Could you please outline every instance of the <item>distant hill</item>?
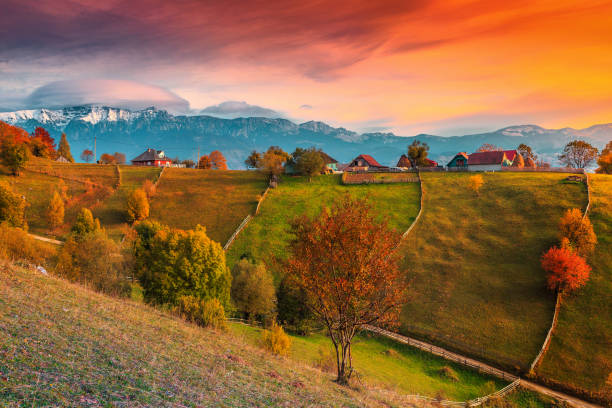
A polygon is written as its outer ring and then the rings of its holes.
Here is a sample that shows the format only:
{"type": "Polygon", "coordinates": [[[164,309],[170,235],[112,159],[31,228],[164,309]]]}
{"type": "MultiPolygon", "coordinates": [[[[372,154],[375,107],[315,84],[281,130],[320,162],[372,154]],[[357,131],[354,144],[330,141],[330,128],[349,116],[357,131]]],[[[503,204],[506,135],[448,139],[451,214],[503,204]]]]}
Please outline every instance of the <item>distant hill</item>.
{"type": "Polygon", "coordinates": [[[392,166],[415,138],[430,144],[430,157],[443,164],[459,151],[471,152],[484,143],[491,143],[509,149],[526,142],[540,155],[550,161],[554,161],[556,155],[567,141],[578,138],[585,139],[600,148],[612,139],[612,124],[597,125],[584,129],[547,129],[534,125],[511,126],[487,133],[447,137],[424,134],[413,136],[398,136],[392,133],[358,133],[342,128],[335,128],[324,123],[313,121],[297,124],[285,119],[276,119],[257,117],[226,119],[209,116],[176,116],[152,107],[138,111],[99,106],[76,106],[57,110],[39,109],[0,113],[0,120],[21,127],[31,132],[36,126],[43,126],[54,136],[66,133],[76,158],[84,148],[92,148],[94,135],[97,139],[98,155],[104,152],[123,152],[131,159],[148,147],[163,149],[172,157],[195,158],[199,147],[202,154],[218,149],[222,151],[227,158],[231,168],[244,168],[243,161],[252,149],[263,150],[272,145],[278,145],[289,152],[298,147],[318,146],[340,162],[346,162],[361,153],[368,153],[384,164],[392,166]]]}

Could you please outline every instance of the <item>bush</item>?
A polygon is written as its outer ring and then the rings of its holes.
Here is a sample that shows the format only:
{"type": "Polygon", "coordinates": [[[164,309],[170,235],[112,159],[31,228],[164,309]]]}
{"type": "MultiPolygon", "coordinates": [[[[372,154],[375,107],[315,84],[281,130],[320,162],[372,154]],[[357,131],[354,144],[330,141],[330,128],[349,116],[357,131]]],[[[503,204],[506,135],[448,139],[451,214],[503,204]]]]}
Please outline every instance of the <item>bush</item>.
{"type": "Polygon", "coordinates": [[[103,231],[96,231],[80,237],[78,241],[72,236],[66,241],[59,253],[55,271],[61,276],[69,280],[89,286],[98,291],[117,296],[129,296],[131,292],[131,287],[127,279],[127,267],[118,245],[113,241],[107,238],[103,231]]]}
{"type": "Polygon", "coordinates": [[[290,349],[291,345],[291,341],[290,337],[286,334],[282,327],[275,322],[273,322],[269,330],[264,330],[262,333],[262,342],[265,349],[275,354],[280,355],[287,355],[290,349]]]}
{"type": "Polygon", "coordinates": [[[133,248],[135,272],[139,278],[144,291],[145,300],[151,303],[177,305],[177,299],[183,296],[193,296],[200,299],[206,299],[217,298],[226,309],[228,308],[231,283],[231,275],[225,263],[225,253],[219,243],[213,241],[207,236],[204,228],[198,225],[195,230],[184,231],[171,229],[156,222],[148,221],[143,221],[136,226],[137,235],[133,248]]]}
{"type": "Polygon", "coordinates": [[[252,320],[258,317],[265,319],[273,314],[275,307],[276,299],[275,290],[271,274],[268,272],[263,264],[253,264],[246,259],[242,259],[236,264],[232,270],[232,278],[231,297],[237,309],[245,314],[247,318],[252,320]]]}
{"type": "Polygon", "coordinates": [[[142,188],[145,192],[148,198],[150,199],[156,195],[156,185],[150,180],[148,179],[144,181],[142,188]]]}
{"type": "Polygon", "coordinates": [[[64,220],[64,202],[60,196],[60,194],[56,191],[51,198],[47,210],[47,218],[49,225],[53,228],[58,227],[63,224],[64,220]]]}
{"type": "Polygon", "coordinates": [[[227,327],[224,308],[218,299],[211,299],[203,300],[190,295],[179,297],[175,310],[184,318],[188,321],[192,322],[204,327],[213,327],[219,329],[226,329],[227,327]]]}
{"type": "Polygon", "coordinates": [[[562,243],[565,237],[571,246],[580,255],[587,258],[594,250],[597,240],[596,236],[591,223],[588,217],[584,217],[580,209],[574,208],[566,211],[559,224],[559,238],[562,243]]]}
{"type": "Polygon", "coordinates": [[[306,293],[303,289],[297,288],[293,285],[289,279],[285,276],[280,283],[277,293],[277,301],[278,319],[284,326],[289,328],[293,331],[302,335],[306,335],[312,331],[317,321],[308,306],[308,298],[306,293]]]}
{"type": "Polygon", "coordinates": [[[141,221],[149,217],[149,203],[146,192],[142,189],[132,190],[128,196],[127,201],[127,217],[129,222],[141,221]]]}
{"type": "Polygon", "coordinates": [[[5,222],[14,227],[27,227],[27,224],[25,220],[25,214],[26,202],[24,198],[14,192],[8,183],[0,180],[0,222],[5,222]]]}
{"type": "Polygon", "coordinates": [[[94,219],[93,215],[90,210],[86,208],[82,208],[78,214],[74,225],[72,226],[71,231],[73,233],[74,239],[78,241],[85,238],[89,234],[96,232],[100,230],[100,224],[98,219],[94,219]]]}
{"type": "Polygon", "coordinates": [[[484,181],[482,175],[478,174],[469,177],[469,188],[473,191],[478,195],[481,187],[484,183],[484,181]]]}
{"type": "Polygon", "coordinates": [[[49,260],[56,254],[53,248],[38,241],[28,235],[27,232],[21,229],[9,226],[7,223],[0,223],[0,258],[13,261],[24,260],[39,265],[45,264],[49,260]]]}

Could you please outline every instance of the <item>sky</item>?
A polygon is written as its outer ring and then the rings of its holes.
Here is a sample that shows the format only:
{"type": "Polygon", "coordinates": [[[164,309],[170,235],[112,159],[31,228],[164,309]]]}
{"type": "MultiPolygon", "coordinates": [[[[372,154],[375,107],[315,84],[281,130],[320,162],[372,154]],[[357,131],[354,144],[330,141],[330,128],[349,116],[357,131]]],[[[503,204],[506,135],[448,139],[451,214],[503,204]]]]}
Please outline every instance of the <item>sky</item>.
{"type": "Polygon", "coordinates": [[[612,122],[612,2],[597,1],[535,0],[531,1],[461,0],[353,0],[210,1],[202,0],[61,0],[3,0],[0,9],[0,110],[65,106],[82,103],[108,104],[135,109],[153,105],[175,113],[215,115],[225,117],[257,115],[283,117],[296,121],[316,120],[358,131],[391,131],[402,136],[423,133],[454,135],[494,130],[508,125],[535,124],[548,128],[581,127],[612,122]]]}

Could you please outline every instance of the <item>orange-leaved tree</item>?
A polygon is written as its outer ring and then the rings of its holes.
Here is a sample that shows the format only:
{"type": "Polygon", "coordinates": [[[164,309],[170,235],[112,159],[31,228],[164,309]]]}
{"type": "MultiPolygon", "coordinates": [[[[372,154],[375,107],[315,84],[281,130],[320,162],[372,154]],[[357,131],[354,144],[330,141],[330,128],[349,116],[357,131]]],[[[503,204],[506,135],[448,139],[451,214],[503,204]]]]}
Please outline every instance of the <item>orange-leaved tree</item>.
{"type": "Polygon", "coordinates": [[[202,155],[199,159],[197,167],[199,168],[197,169],[211,169],[212,165],[212,163],[210,157],[207,155],[202,155]]]}
{"type": "Polygon", "coordinates": [[[389,228],[387,220],[379,221],[367,201],[352,198],[348,195],[333,207],[324,209],[319,216],[312,219],[304,216],[293,221],[292,231],[296,238],[290,244],[291,256],[287,264],[287,275],[295,285],[306,293],[309,307],[317,319],[325,325],[336,352],[337,383],[347,384],[353,371],[351,352],[351,344],[356,331],[364,325],[373,324],[393,326],[397,324],[401,305],[406,296],[407,282],[397,263],[397,257],[394,251],[400,238],[398,233],[389,228]]]}
{"type": "Polygon", "coordinates": [[[209,157],[211,162],[212,168],[218,170],[227,170],[228,168],[225,157],[223,155],[220,151],[216,150],[215,150],[210,153],[209,157]]]}
{"type": "Polygon", "coordinates": [[[573,208],[566,211],[559,224],[559,238],[561,242],[565,238],[569,241],[569,245],[576,250],[578,254],[584,257],[588,257],[593,251],[597,242],[597,239],[591,223],[588,217],[583,217],[581,210],[577,208],[573,208]]]}
{"type": "Polygon", "coordinates": [[[585,285],[589,278],[591,268],[582,257],[570,248],[566,247],[552,247],[542,256],[541,261],[542,268],[547,272],[547,284],[549,289],[557,291],[562,294],[574,291],[585,285]]]}

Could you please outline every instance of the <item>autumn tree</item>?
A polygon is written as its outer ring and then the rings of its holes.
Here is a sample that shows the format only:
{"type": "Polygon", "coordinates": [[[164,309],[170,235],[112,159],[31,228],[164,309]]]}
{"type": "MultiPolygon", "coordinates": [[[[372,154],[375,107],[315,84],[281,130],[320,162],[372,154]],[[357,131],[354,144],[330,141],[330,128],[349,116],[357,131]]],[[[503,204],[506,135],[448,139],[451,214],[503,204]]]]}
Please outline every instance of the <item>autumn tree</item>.
{"type": "Polygon", "coordinates": [[[137,189],[130,192],[127,198],[127,218],[129,222],[141,221],[148,218],[150,209],[149,202],[147,195],[144,189],[137,189]]]}
{"type": "Polygon", "coordinates": [[[309,181],[312,181],[312,176],[320,173],[324,169],[325,164],[321,155],[320,151],[313,147],[306,149],[296,158],[295,167],[298,173],[309,177],[309,181]]]}
{"type": "Polygon", "coordinates": [[[152,181],[148,179],[143,182],[142,188],[145,192],[147,197],[149,200],[156,195],[157,190],[156,189],[156,184],[152,181]]]}
{"type": "Polygon", "coordinates": [[[517,152],[516,156],[512,163],[512,167],[519,168],[524,168],[525,166],[525,161],[520,153],[517,152]]]}
{"type": "Polygon", "coordinates": [[[429,146],[425,143],[418,140],[414,140],[408,147],[407,154],[411,162],[414,167],[423,167],[428,165],[427,158],[429,150],[429,146]]]}
{"type": "Polygon", "coordinates": [[[198,299],[218,299],[226,309],[229,305],[231,275],[225,261],[225,253],[220,244],[210,239],[203,228],[197,224],[195,230],[186,231],[171,229],[156,222],[145,220],[136,226],[137,236],[133,247],[135,273],[138,277],[143,288],[145,300],[152,303],[176,305],[180,296],[192,296],[198,299]]]}
{"type": "Polygon", "coordinates": [[[180,163],[182,164],[187,168],[193,168],[195,164],[196,163],[192,160],[188,159],[184,160],[180,163]]]}
{"type": "Polygon", "coordinates": [[[502,151],[504,150],[500,147],[489,143],[486,143],[482,145],[475,151],[478,152],[485,152],[498,151],[502,151]]]}
{"type": "Polygon", "coordinates": [[[219,150],[215,150],[211,152],[209,157],[211,162],[212,169],[219,170],[227,170],[228,168],[225,157],[223,155],[219,150]]]}
{"type": "Polygon", "coordinates": [[[481,188],[484,183],[484,179],[483,179],[482,175],[478,174],[474,175],[469,177],[469,188],[473,191],[478,195],[479,195],[480,188],[481,188]]]}
{"type": "Polygon", "coordinates": [[[73,236],[76,241],[80,241],[86,238],[89,234],[94,233],[102,229],[100,227],[99,219],[93,217],[92,212],[87,208],[82,208],[78,214],[76,220],[71,229],[73,236]]]}
{"type": "Polygon", "coordinates": [[[547,284],[550,290],[558,291],[562,295],[576,290],[585,285],[588,280],[591,269],[584,259],[580,255],[568,248],[551,247],[542,257],[541,262],[542,267],[547,274],[547,284]]]}
{"type": "Polygon", "coordinates": [[[108,153],[103,153],[100,157],[99,161],[101,165],[102,164],[116,164],[116,160],[115,156],[108,153]]]}
{"type": "Polygon", "coordinates": [[[352,198],[348,195],[331,208],[325,209],[316,217],[311,219],[304,216],[293,221],[291,231],[295,237],[290,246],[291,256],[287,264],[287,275],[295,286],[306,291],[309,307],[320,322],[325,326],[335,349],[338,383],[347,384],[353,372],[351,346],[354,335],[362,326],[368,324],[397,325],[401,303],[405,299],[407,284],[403,274],[399,269],[397,256],[394,252],[401,235],[389,228],[387,219],[381,221],[366,201],[352,198]]]}
{"type": "Polygon", "coordinates": [[[113,153],[114,161],[117,164],[125,164],[127,161],[126,156],[124,153],[118,152],[113,153]]]}
{"type": "Polygon", "coordinates": [[[602,151],[597,161],[599,167],[596,169],[596,173],[607,174],[612,174],[612,141],[610,141],[605,147],[602,151]]]}
{"type": "Polygon", "coordinates": [[[25,144],[19,144],[11,142],[7,142],[2,145],[2,149],[0,152],[0,162],[10,170],[13,176],[20,176],[21,170],[25,167],[30,155],[28,149],[25,144]]]}
{"type": "MultiPolygon", "coordinates": [[[[524,167],[529,168],[537,168],[536,162],[531,158],[527,158],[524,162],[524,167]]],[[[550,167],[550,165],[547,166],[550,167]]]]}
{"type": "Polygon", "coordinates": [[[55,191],[52,196],[48,205],[46,213],[48,222],[51,227],[54,228],[58,227],[63,224],[64,220],[64,202],[61,197],[59,192],[55,191]]]}
{"type": "Polygon", "coordinates": [[[597,157],[598,153],[598,149],[585,141],[579,140],[575,140],[566,144],[561,155],[559,155],[559,159],[564,166],[575,168],[587,168],[597,157]]]}
{"type": "Polygon", "coordinates": [[[92,161],[94,158],[94,152],[88,149],[84,149],[80,156],[81,160],[82,160],[88,163],[92,161]]]}
{"type": "Polygon", "coordinates": [[[9,184],[4,181],[0,181],[0,223],[6,222],[9,226],[16,227],[27,227],[25,216],[26,201],[23,197],[13,191],[9,184]]]}
{"type": "Polygon", "coordinates": [[[37,127],[34,132],[31,136],[30,143],[30,147],[34,155],[40,157],[54,158],[57,153],[55,149],[56,147],[54,139],[50,135],[47,130],[41,127],[37,127]]]}
{"type": "Polygon", "coordinates": [[[212,167],[212,162],[209,156],[207,155],[202,155],[199,160],[198,163],[198,169],[211,169],[212,167]]]}
{"type": "Polygon", "coordinates": [[[57,154],[72,163],[74,163],[74,159],[71,153],[70,146],[67,140],[66,134],[62,133],[58,147],[57,154]]]}
{"type": "Polygon", "coordinates": [[[246,164],[247,168],[255,169],[260,167],[262,159],[263,158],[261,153],[260,153],[255,150],[253,150],[250,155],[249,155],[245,161],[245,166],[246,164]]]}
{"type": "Polygon", "coordinates": [[[290,155],[279,147],[277,146],[271,146],[264,154],[259,167],[260,171],[270,176],[278,176],[283,173],[284,168],[284,164],[290,159],[290,155]]]}
{"type": "Polygon", "coordinates": [[[537,159],[537,155],[535,155],[531,147],[525,144],[521,143],[517,148],[517,152],[523,157],[526,162],[528,160],[526,159],[531,159],[535,162],[537,159]]]}
{"type": "Polygon", "coordinates": [[[559,240],[567,239],[572,248],[574,248],[578,254],[584,257],[588,257],[593,251],[597,242],[597,238],[594,231],[591,223],[588,217],[583,217],[581,210],[577,208],[573,208],[566,211],[560,221],[559,226],[559,240]]]}
{"type": "Polygon", "coordinates": [[[246,259],[242,259],[232,268],[232,274],[231,297],[237,309],[245,314],[247,319],[254,319],[258,316],[264,318],[272,316],[276,306],[276,300],[275,289],[272,278],[270,273],[263,264],[255,264],[246,259]]]}

